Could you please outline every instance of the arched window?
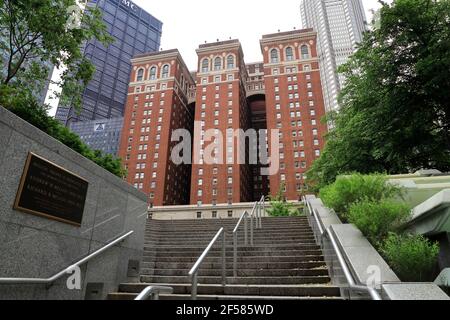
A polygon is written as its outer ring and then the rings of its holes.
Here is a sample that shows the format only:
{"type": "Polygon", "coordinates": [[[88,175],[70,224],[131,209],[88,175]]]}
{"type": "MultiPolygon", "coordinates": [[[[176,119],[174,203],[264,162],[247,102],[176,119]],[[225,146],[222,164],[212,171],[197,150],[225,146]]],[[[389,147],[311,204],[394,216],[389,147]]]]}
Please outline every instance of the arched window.
{"type": "Polygon", "coordinates": [[[144,75],[144,69],[139,69],[137,73],[136,80],[138,82],[139,82],[143,81],[144,75]]]}
{"type": "Polygon", "coordinates": [[[168,78],[169,76],[169,65],[164,65],[162,71],[162,78],[168,78]]]}
{"type": "Polygon", "coordinates": [[[301,55],[302,59],[308,59],[310,58],[309,49],[307,45],[302,45],[301,48],[301,55]]]}
{"type": "Polygon", "coordinates": [[[202,72],[208,72],[209,70],[209,60],[205,58],[202,62],[202,72]]]}
{"type": "Polygon", "coordinates": [[[271,63],[278,63],[279,61],[278,51],[276,49],[272,49],[270,53],[271,60],[270,58],[271,63]]]}
{"type": "Polygon", "coordinates": [[[220,57],[216,57],[218,58],[215,58],[214,63],[214,70],[217,71],[222,69],[222,59],[220,57]]]}
{"type": "Polygon", "coordinates": [[[230,55],[227,58],[227,69],[233,69],[235,67],[235,63],[234,56],[230,55]]]}
{"type": "Polygon", "coordinates": [[[294,60],[294,56],[292,47],[287,47],[286,50],[286,59],[287,61],[291,61],[294,60]]]}
{"type": "Polygon", "coordinates": [[[152,67],[150,70],[150,80],[154,80],[156,79],[157,69],[156,67],[152,67]]]}

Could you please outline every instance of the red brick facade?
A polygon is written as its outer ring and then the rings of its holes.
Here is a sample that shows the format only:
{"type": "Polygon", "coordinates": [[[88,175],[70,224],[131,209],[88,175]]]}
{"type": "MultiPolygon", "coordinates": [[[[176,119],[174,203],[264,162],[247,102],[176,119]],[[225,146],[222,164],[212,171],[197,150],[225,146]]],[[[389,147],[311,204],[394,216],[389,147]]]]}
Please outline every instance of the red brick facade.
{"type": "Polygon", "coordinates": [[[318,59],[316,48],[316,33],[309,29],[295,31],[273,34],[264,36],[260,42],[264,58],[265,85],[267,113],[267,126],[269,130],[277,128],[280,130],[280,171],[278,175],[270,176],[270,189],[272,194],[276,194],[284,184],[285,190],[284,195],[288,200],[298,200],[300,192],[304,184],[305,173],[312,164],[320,155],[320,151],[324,145],[324,136],[327,131],[327,125],[320,122],[325,114],[318,59]]]}
{"type": "Polygon", "coordinates": [[[137,56],[132,61],[133,67],[132,71],[119,153],[128,171],[127,181],[143,192],[149,195],[149,203],[156,206],[185,204],[189,202],[189,197],[191,166],[186,164],[178,166],[172,163],[170,155],[172,149],[176,142],[170,142],[173,130],[180,129],[187,129],[192,132],[194,116],[194,110],[188,103],[189,90],[195,84],[177,49],[155,53],[137,56]]]}
{"type": "Polygon", "coordinates": [[[304,183],[305,173],[319,155],[324,145],[324,135],[327,131],[326,125],[320,122],[325,113],[316,47],[316,34],[309,29],[262,36],[260,43],[264,59],[262,63],[245,64],[241,45],[238,40],[233,40],[202,45],[197,49],[198,59],[198,71],[190,74],[178,51],[173,50],[134,57],[120,153],[128,170],[128,182],[149,195],[149,202],[155,206],[193,204],[217,204],[245,202],[259,200],[261,195],[276,194],[284,183],[286,189],[284,194],[287,199],[297,200],[304,183]],[[249,154],[258,151],[237,144],[236,136],[233,140],[235,149],[229,150],[227,132],[242,129],[269,130],[269,156],[271,156],[270,129],[280,129],[280,155],[280,169],[278,174],[269,177],[260,175],[261,166],[248,164],[249,154]],[[192,134],[193,164],[176,166],[170,159],[171,151],[176,142],[170,142],[172,131],[180,128],[188,129],[192,134]],[[214,138],[207,135],[209,129],[214,137],[218,131],[223,135],[223,150],[214,142],[214,138]],[[246,156],[247,164],[238,164],[238,148],[246,156]],[[213,159],[203,158],[212,153],[213,159]],[[197,125],[194,131],[194,120],[197,125]]]}
{"type": "Polygon", "coordinates": [[[218,153],[216,159],[217,163],[208,164],[199,154],[199,163],[194,163],[192,167],[191,204],[207,204],[234,203],[251,201],[253,197],[251,186],[251,178],[250,165],[237,163],[237,142],[234,138],[236,147],[231,151],[227,149],[227,130],[247,130],[250,126],[250,111],[247,104],[245,82],[241,80],[248,78],[241,46],[238,40],[231,40],[212,44],[201,45],[197,51],[199,67],[197,74],[196,106],[195,119],[200,126],[194,133],[194,152],[201,150],[207,151],[215,143],[204,134],[209,130],[219,130],[222,134],[222,150],[217,149],[218,153]],[[199,144],[196,150],[195,143],[199,144]]]}

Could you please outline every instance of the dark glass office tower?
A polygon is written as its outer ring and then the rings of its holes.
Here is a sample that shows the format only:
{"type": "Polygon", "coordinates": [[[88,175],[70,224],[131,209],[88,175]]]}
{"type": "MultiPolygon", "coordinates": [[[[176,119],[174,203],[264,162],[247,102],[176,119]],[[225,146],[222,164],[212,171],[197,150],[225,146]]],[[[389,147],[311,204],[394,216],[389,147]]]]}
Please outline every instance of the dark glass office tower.
{"type": "Polygon", "coordinates": [[[95,120],[109,118],[123,117],[131,69],[131,58],[136,54],[159,51],[162,28],[161,22],[129,0],[90,0],[87,6],[96,6],[103,11],[103,19],[109,31],[116,41],[107,48],[97,41],[90,41],[84,45],[84,55],[89,58],[96,67],[96,72],[83,94],[83,104],[81,114],[79,114],[69,106],[59,106],[55,118],[67,125],[74,121],[95,120]]]}

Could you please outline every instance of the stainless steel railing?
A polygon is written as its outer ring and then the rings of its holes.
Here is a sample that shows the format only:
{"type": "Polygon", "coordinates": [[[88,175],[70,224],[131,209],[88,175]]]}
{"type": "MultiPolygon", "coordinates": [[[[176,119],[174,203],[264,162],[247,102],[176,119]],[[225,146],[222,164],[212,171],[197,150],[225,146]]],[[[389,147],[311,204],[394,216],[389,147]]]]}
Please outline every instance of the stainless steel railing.
{"type": "Polygon", "coordinates": [[[41,284],[50,285],[59,279],[66,275],[73,272],[75,268],[80,266],[86,263],[109,249],[119,243],[123,241],[134,233],[134,231],[131,231],[117,238],[98,250],[89,255],[61,271],[49,278],[0,278],[0,284],[41,284]]]}
{"type": "Polygon", "coordinates": [[[343,256],[342,252],[337,243],[333,234],[332,230],[329,228],[324,231],[324,227],[320,218],[317,211],[313,209],[306,197],[303,197],[304,204],[308,210],[308,214],[313,217],[316,226],[313,228],[320,240],[319,243],[323,250],[323,241],[326,237],[330,241],[333,251],[336,256],[340,266],[348,284],[348,288],[350,291],[357,292],[368,293],[372,300],[382,300],[380,295],[375,288],[369,287],[370,286],[357,285],[353,278],[346,262],[343,256]]]}
{"type": "Polygon", "coordinates": [[[148,298],[152,297],[152,300],[159,300],[160,293],[165,294],[170,294],[174,291],[172,287],[158,286],[148,286],[134,299],[135,301],[144,300],[148,300],[148,298]]]}
{"type": "Polygon", "coordinates": [[[266,216],[265,202],[265,198],[263,195],[259,202],[255,202],[251,212],[246,211],[242,214],[236,226],[233,231],[233,276],[237,278],[237,267],[238,245],[238,231],[244,220],[244,245],[249,245],[248,236],[248,227],[250,227],[250,245],[253,246],[254,244],[254,228],[255,226],[257,230],[262,228],[262,215],[266,216]],[[256,222],[254,227],[254,220],[256,222]],[[250,220],[250,223],[247,221],[250,220]]]}
{"type": "Polygon", "coordinates": [[[199,270],[202,264],[212,248],[222,235],[221,261],[222,259],[222,285],[225,286],[226,284],[226,241],[225,232],[224,228],[221,228],[212,240],[189,272],[189,276],[191,277],[191,284],[192,282],[191,290],[191,294],[192,300],[197,300],[198,276],[199,270]]]}

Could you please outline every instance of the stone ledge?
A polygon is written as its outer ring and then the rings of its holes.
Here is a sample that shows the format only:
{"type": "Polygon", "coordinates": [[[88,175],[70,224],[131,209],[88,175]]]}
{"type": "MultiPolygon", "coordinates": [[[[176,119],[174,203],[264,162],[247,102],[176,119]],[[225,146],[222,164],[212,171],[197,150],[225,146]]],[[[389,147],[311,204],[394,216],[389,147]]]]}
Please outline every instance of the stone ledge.
{"type": "Polygon", "coordinates": [[[450,300],[450,298],[436,285],[432,283],[391,283],[387,284],[382,284],[382,295],[383,299],[390,300],[450,300]]]}

